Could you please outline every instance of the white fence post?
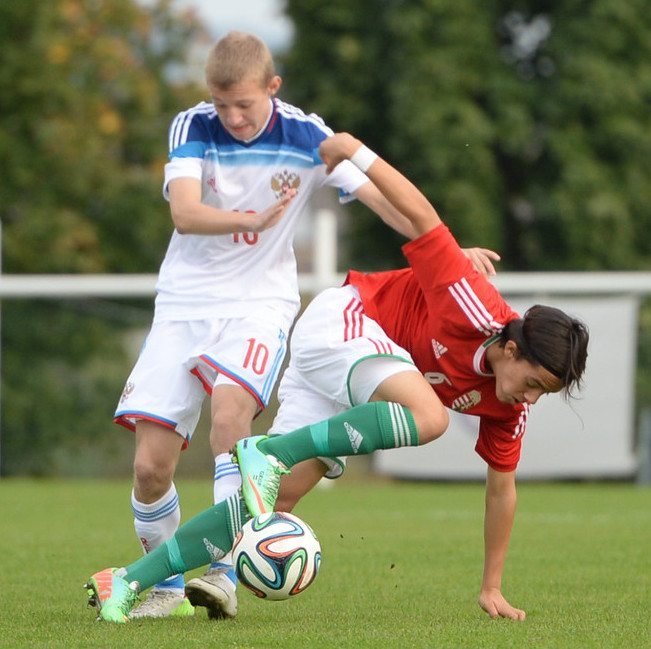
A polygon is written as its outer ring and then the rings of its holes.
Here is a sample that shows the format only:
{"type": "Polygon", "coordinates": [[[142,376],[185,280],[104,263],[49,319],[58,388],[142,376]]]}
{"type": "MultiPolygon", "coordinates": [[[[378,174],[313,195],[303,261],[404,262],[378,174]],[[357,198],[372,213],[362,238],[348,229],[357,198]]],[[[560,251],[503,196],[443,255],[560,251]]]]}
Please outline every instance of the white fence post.
{"type": "Polygon", "coordinates": [[[335,212],[329,209],[321,209],[316,212],[315,219],[315,228],[313,242],[313,268],[314,278],[318,290],[335,283],[335,277],[337,270],[337,220],[335,212]]]}
{"type": "Polygon", "coordinates": [[[637,483],[640,485],[651,485],[651,408],[647,407],[640,411],[638,446],[638,460],[637,483]]]}

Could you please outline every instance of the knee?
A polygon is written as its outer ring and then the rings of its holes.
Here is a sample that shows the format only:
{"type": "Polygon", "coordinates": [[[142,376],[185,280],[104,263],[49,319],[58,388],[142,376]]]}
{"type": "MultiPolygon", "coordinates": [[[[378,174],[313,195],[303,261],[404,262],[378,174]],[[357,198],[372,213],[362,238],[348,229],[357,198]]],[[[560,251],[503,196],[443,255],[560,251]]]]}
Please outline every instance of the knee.
{"type": "Polygon", "coordinates": [[[227,433],[227,432],[237,428],[240,423],[244,418],[237,412],[231,409],[219,408],[212,413],[211,422],[211,433],[227,433]]]}
{"type": "Polygon", "coordinates": [[[175,462],[173,458],[166,459],[158,458],[155,459],[148,456],[136,455],[133,466],[134,472],[134,484],[136,492],[140,497],[149,500],[155,500],[163,496],[168,489],[173,479],[175,467],[175,462]]]}
{"type": "Polygon", "coordinates": [[[430,407],[423,408],[419,408],[416,412],[412,412],[418,433],[419,446],[433,441],[442,436],[447,429],[449,424],[449,413],[443,405],[439,403],[430,404],[430,407]]]}

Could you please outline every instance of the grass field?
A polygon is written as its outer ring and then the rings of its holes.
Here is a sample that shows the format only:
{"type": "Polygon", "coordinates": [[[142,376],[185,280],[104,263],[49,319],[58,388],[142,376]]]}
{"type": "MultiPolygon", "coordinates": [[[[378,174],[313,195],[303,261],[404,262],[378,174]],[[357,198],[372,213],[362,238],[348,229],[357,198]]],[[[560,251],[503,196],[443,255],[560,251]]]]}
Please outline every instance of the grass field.
{"type": "MultiPolygon", "coordinates": [[[[527,647],[583,648],[588,647],[651,647],[651,489],[619,484],[520,484],[519,510],[505,576],[504,591],[513,604],[527,610],[527,621],[490,620],[476,604],[482,565],[483,485],[344,481],[330,489],[313,491],[295,511],[313,525],[321,541],[324,554],[321,575],[306,593],[289,602],[264,602],[239,589],[240,614],[234,621],[211,623],[202,608],[192,619],[132,622],[124,627],[95,623],[93,612],[87,608],[82,583],[89,574],[108,565],[122,565],[138,557],[128,500],[131,485],[125,482],[1,480],[0,489],[1,532],[0,537],[0,647],[184,648],[233,647],[527,647]]],[[[208,482],[180,481],[185,518],[208,505],[208,482]]]]}

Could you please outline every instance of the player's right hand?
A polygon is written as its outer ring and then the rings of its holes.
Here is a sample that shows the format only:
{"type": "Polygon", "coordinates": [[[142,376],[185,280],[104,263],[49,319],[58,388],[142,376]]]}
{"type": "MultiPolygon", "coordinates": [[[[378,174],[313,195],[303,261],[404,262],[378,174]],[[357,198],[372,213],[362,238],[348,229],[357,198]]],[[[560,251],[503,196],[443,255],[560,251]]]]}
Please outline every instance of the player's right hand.
{"type": "Polygon", "coordinates": [[[494,588],[481,591],[478,603],[480,607],[493,619],[500,617],[522,621],[526,619],[526,615],[525,611],[514,607],[505,599],[500,590],[494,588]]]}
{"type": "Polygon", "coordinates": [[[274,204],[265,210],[261,212],[252,215],[251,223],[247,223],[247,230],[253,232],[259,232],[267,229],[278,223],[283,216],[287,208],[297,193],[297,189],[290,189],[274,204]]]}
{"type": "Polygon", "coordinates": [[[493,263],[502,260],[499,254],[489,249],[474,247],[472,248],[463,248],[462,251],[467,258],[471,261],[475,269],[483,275],[488,277],[496,275],[496,270],[493,263]]]}

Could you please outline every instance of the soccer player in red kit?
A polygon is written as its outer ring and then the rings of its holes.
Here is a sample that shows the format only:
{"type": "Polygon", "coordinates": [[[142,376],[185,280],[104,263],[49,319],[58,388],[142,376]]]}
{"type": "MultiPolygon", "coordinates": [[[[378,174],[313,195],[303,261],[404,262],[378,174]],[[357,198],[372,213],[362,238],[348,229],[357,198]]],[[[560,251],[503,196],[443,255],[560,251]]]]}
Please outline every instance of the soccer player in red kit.
{"type": "Polygon", "coordinates": [[[297,499],[323,476],[336,477],[343,471],[343,456],[365,454],[377,450],[428,443],[444,433],[448,425],[448,408],[480,417],[476,451],[487,463],[485,527],[485,562],[479,604],[489,615],[523,619],[525,612],[510,605],[501,592],[501,579],[515,513],[515,476],[529,409],[543,394],[571,390],[579,385],[587,357],[588,332],[584,324],[555,308],[537,305],[520,317],[483,275],[476,271],[424,195],[395,169],[347,133],[326,138],[319,150],[329,170],[346,158],[365,171],[388,200],[410,220],[417,235],[402,247],[410,268],[371,274],[350,271],[345,286],[326,290],[314,299],[296,325],[292,335],[290,364],[279,387],[280,408],[270,433],[278,435],[251,437],[237,442],[236,451],[243,481],[243,496],[251,514],[290,510],[297,499]]]}

